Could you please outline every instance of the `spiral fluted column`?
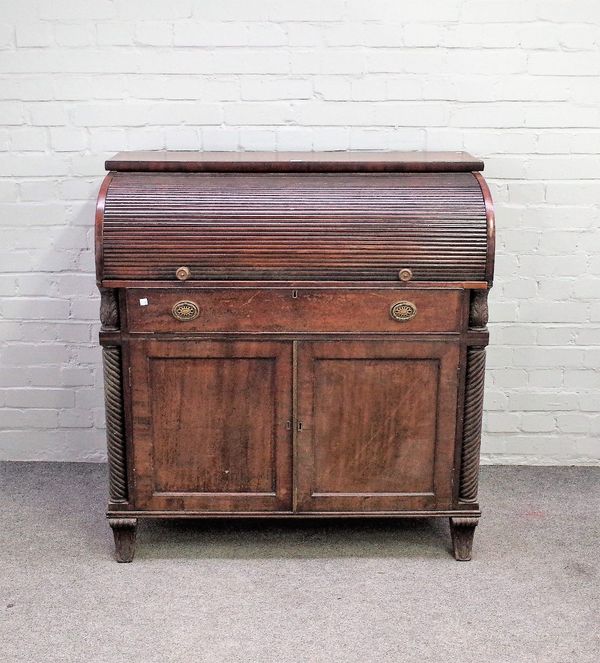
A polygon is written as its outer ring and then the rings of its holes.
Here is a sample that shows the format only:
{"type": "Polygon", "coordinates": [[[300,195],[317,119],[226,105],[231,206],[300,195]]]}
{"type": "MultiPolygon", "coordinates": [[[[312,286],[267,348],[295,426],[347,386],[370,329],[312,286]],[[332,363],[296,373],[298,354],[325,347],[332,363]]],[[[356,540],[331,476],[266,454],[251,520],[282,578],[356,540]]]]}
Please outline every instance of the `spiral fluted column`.
{"type": "Polygon", "coordinates": [[[467,352],[467,366],[463,429],[463,433],[459,495],[461,502],[475,502],[477,497],[479,470],[479,461],[482,425],[485,364],[485,347],[470,347],[467,352]]]}
{"type": "Polygon", "coordinates": [[[127,501],[127,482],[124,423],[122,389],[121,349],[117,346],[108,346],[103,349],[104,383],[108,458],[109,465],[110,497],[111,501],[127,501]]]}

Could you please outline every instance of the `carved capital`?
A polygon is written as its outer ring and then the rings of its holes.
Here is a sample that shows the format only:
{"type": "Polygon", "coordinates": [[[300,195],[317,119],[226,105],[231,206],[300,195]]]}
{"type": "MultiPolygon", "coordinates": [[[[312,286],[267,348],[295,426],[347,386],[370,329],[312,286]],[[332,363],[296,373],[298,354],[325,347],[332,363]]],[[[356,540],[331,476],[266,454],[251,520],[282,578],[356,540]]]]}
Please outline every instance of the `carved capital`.
{"type": "Polygon", "coordinates": [[[488,320],[488,290],[472,290],[471,293],[469,317],[469,327],[477,329],[486,327],[488,320]]]}
{"type": "Polygon", "coordinates": [[[100,288],[101,301],[100,306],[100,319],[102,326],[102,330],[107,331],[119,330],[119,314],[117,297],[117,293],[115,289],[100,288]]]}

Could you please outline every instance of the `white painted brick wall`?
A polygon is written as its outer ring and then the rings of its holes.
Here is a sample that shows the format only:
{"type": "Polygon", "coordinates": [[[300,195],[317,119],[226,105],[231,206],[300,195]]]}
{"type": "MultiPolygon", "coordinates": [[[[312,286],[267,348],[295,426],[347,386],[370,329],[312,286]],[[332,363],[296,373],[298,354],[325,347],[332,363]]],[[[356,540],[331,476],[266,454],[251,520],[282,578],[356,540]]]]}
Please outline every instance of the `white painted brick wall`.
{"type": "Polygon", "coordinates": [[[104,425],[92,235],[94,201],[106,156],[120,149],[297,150],[395,149],[468,150],[484,158],[497,209],[498,231],[497,284],[491,295],[492,342],[487,383],[484,450],[486,461],[546,463],[600,463],[600,3],[596,0],[427,0],[303,0],[24,0],[3,3],[0,19],[0,393],[0,459],[103,460],[104,425]]]}

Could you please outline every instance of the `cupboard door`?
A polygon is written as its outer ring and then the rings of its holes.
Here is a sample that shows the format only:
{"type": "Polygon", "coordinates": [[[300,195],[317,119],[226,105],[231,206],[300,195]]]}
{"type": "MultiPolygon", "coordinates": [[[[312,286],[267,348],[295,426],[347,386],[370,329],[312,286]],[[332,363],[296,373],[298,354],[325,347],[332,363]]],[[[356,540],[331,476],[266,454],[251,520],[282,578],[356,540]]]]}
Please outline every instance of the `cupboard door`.
{"type": "Polygon", "coordinates": [[[254,511],[287,510],[291,509],[291,440],[290,421],[292,417],[292,344],[287,342],[199,341],[133,341],[130,346],[135,508],[154,510],[197,511],[254,511]]]}
{"type": "Polygon", "coordinates": [[[364,341],[300,343],[298,351],[298,398],[296,510],[362,512],[447,508],[451,506],[457,400],[459,345],[454,342],[364,341]]]}

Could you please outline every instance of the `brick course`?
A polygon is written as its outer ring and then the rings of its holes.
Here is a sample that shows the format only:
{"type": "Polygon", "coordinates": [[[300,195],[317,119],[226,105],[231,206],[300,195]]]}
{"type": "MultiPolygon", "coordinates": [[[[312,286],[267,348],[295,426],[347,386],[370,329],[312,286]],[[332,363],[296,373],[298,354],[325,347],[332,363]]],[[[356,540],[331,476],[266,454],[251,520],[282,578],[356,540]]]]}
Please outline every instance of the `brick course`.
{"type": "Polygon", "coordinates": [[[100,352],[96,344],[98,297],[94,287],[92,231],[94,199],[103,174],[103,160],[115,151],[131,149],[284,150],[402,149],[467,150],[485,159],[487,176],[496,201],[498,236],[497,284],[491,295],[491,333],[483,451],[485,462],[600,464],[600,84],[600,2],[578,1],[434,0],[422,3],[393,0],[255,0],[169,0],[25,0],[6,4],[0,17],[0,334],[0,459],[103,460],[104,450],[100,352]]]}

